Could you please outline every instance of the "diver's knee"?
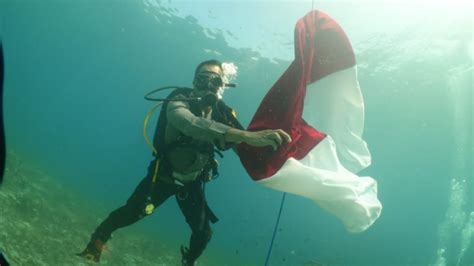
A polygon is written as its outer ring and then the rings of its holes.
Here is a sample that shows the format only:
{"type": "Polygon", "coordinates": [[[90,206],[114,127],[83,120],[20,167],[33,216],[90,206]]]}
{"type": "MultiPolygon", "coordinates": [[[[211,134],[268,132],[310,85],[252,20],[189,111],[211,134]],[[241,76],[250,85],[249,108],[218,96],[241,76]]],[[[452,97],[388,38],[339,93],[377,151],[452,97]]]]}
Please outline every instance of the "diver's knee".
{"type": "Polygon", "coordinates": [[[154,208],[150,210],[150,206],[148,206],[145,204],[138,204],[134,203],[136,204],[127,204],[119,208],[110,214],[113,216],[118,216],[123,218],[128,219],[138,220],[152,214],[154,208]]]}
{"type": "Polygon", "coordinates": [[[192,232],[197,236],[197,237],[206,241],[210,241],[210,240],[212,237],[213,232],[212,229],[208,228],[210,229],[196,230],[192,232]]]}

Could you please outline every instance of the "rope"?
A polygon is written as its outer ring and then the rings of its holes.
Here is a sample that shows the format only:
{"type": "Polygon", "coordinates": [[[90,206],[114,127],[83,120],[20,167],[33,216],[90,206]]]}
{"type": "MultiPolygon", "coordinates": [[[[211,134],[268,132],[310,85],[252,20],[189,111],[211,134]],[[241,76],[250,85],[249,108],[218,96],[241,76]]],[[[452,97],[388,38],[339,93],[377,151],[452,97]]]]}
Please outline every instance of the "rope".
{"type": "Polygon", "coordinates": [[[276,222],[271,242],[269,248],[265,263],[264,265],[267,266],[268,264],[272,249],[273,245],[275,239],[278,226],[282,211],[286,195],[286,193],[283,193],[280,207],[276,222]]]}
{"type": "MultiPolygon", "coordinates": [[[[276,236],[278,225],[280,220],[283,207],[286,196],[286,193],[283,193],[279,211],[274,229],[268,252],[267,255],[264,266],[267,266],[269,261],[272,250],[273,244],[276,236]]],[[[314,10],[314,0],[312,0],[312,5],[311,10],[314,10]]]]}

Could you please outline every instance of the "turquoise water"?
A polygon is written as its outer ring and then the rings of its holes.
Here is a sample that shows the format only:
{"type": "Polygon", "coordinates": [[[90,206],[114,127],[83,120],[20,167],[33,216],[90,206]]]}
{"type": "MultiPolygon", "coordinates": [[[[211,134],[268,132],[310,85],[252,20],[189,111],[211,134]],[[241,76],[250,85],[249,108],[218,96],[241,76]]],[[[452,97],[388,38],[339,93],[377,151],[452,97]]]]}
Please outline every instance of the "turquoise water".
{"type": "MultiPolygon", "coordinates": [[[[293,57],[293,30],[295,22],[311,9],[311,1],[214,2],[210,1],[21,1],[3,0],[0,4],[0,34],[5,50],[6,72],[4,102],[7,148],[25,162],[24,168],[34,168],[53,177],[50,182],[61,185],[60,189],[47,183],[38,183],[45,198],[42,205],[58,203],[82,210],[75,213],[81,223],[57,223],[66,233],[41,244],[57,248],[59,240],[67,244],[57,258],[45,259],[41,252],[32,253],[31,261],[45,261],[54,266],[80,262],[69,257],[83,247],[97,224],[113,210],[123,204],[145,173],[151,154],[142,136],[143,119],[151,104],[142,98],[145,93],[159,86],[174,84],[190,86],[194,69],[198,62],[211,58],[234,63],[239,67],[238,87],[225,92],[225,100],[237,110],[239,119],[247,125],[265,93],[287,67],[293,57]],[[48,190],[64,193],[77,196],[68,199],[47,199],[48,190]]],[[[269,265],[381,265],[466,265],[473,261],[474,201],[472,161],[472,102],[473,52],[472,4],[462,1],[434,2],[317,1],[313,7],[327,13],[340,23],[353,43],[359,68],[359,78],[366,106],[365,138],[373,155],[373,165],[359,174],[375,177],[379,185],[379,197],[384,207],[381,218],[365,233],[358,235],[347,234],[340,222],[307,200],[288,195],[269,265]]],[[[221,177],[206,188],[208,201],[221,220],[213,226],[214,235],[202,260],[203,265],[263,265],[282,195],[253,183],[234,154],[228,152],[221,162],[221,177]]],[[[117,259],[126,256],[144,256],[139,250],[155,251],[144,242],[155,241],[166,247],[166,254],[178,258],[178,246],[187,242],[189,230],[174,200],[169,200],[152,216],[117,234],[110,243],[111,249],[103,258],[111,265],[140,263],[117,259]],[[147,240],[133,242],[134,249],[121,245],[138,235],[147,240]]],[[[8,233],[1,235],[0,250],[13,251],[9,246],[22,247],[21,242],[35,242],[34,234],[21,234],[23,216],[14,216],[18,221],[4,219],[10,215],[4,210],[3,224],[9,222],[8,233]]],[[[33,171],[19,170],[23,177],[33,184],[41,180],[33,171]]],[[[10,185],[6,180],[5,188],[12,195],[29,184],[10,185]]],[[[18,262],[23,253],[17,250],[11,260],[18,262]]],[[[156,255],[163,257],[163,248],[156,247],[156,255]]],[[[8,172],[6,178],[13,179],[20,175],[8,172]]],[[[4,203],[11,208],[22,208],[18,205],[4,203]]]]}

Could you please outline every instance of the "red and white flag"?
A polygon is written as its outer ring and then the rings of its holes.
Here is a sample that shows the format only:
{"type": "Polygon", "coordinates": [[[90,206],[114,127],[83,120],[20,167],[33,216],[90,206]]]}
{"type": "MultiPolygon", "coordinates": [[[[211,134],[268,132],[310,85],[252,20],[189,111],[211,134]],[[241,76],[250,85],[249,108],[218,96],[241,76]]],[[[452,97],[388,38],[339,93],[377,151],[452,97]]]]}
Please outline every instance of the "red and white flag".
{"type": "Polygon", "coordinates": [[[370,177],[360,177],[355,174],[371,164],[371,156],[366,143],[362,138],[364,126],[364,104],[357,78],[357,71],[354,53],[349,40],[337,22],[321,11],[311,11],[297,22],[295,29],[295,59],[266,95],[249,125],[248,130],[273,129],[281,128],[290,134],[293,141],[274,152],[270,147],[258,148],[242,144],[238,148],[240,159],[250,176],[260,184],[277,190],[307,197],[340,219],[349,232],[362,232],[372,225],[380,215],[382,206],[377,197],[377,182],[370,177]]]}

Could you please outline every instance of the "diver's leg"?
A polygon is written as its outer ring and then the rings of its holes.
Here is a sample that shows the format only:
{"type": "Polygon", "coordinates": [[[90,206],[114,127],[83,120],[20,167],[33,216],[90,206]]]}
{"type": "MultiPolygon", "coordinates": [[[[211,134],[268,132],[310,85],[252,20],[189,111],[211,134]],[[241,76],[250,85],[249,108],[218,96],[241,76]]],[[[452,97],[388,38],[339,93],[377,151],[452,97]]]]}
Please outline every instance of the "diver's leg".
{"type": "Polygon", "coordinates": [[[185,217],[187,222],[191,228],[192,232],[189,245],[189,249],[182,247],[183,259],[183,265],[193,265],[196,260],[203,252],[211,238],[212,232],[210,225],[210,219],[203,189],[200,181],[197,181],[182,190],[176,194],[177,201],[180,208],[185,217]]]}
{"type": "Polygon", "coordinates": [[[168,198],[176,192],[176,186],[172,184],[168,184],[158,180],[152,188],[151,177],[147,177],[142,180],[128,200],[126,204],[110,213],[108,217],[97,227],[90,240],[85,250],[80,255],[94,261],[99,261],[101,252],[105,244],[110,238],[112,233],[118,229],[133,224],[146,216],[145,208],[148,203],[152,203],[156,208],[160,205],[168,198]]]}
{"type": "Polygon", "coordinates": [[[108,240],[113,232],[118,229],[133,224],[146,216],[145,207],[148,201],[152,202],[156,207],[160,205],[170,196],[174,194],[174,188],[167,184],[158,181],[155,185],[153,191],[151,189],[152,184],[150,178],[145,177],[136,188],[133,194],[128,199],[126,204],[110,213],[108,217],[98,226],[94,234],[96,234],[104,243],[108,240]],[[151,196],[150,200],[146,200],[148,196],[151,196]]]}

